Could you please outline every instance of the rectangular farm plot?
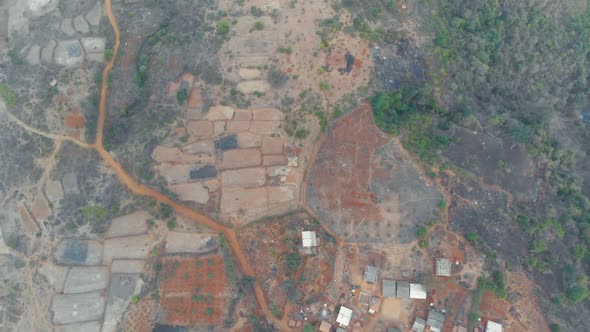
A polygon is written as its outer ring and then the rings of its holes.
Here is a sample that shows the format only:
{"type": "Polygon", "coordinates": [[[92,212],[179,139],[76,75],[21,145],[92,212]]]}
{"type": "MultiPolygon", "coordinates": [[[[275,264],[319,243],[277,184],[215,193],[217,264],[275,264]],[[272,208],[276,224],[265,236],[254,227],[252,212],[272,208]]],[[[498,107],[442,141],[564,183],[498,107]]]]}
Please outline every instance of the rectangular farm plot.
{"type": "Polygon", "coordinates": [[[160,306],[164,314],[161,323],[168,325],[179,326],[208,325],[221,325],[226,305],[226,288],[227,284],[222,257],[216,255],[197,258],[192,257],[172,256],[164,257],[161,262],[161,269],[159,278],[160,306]]]}

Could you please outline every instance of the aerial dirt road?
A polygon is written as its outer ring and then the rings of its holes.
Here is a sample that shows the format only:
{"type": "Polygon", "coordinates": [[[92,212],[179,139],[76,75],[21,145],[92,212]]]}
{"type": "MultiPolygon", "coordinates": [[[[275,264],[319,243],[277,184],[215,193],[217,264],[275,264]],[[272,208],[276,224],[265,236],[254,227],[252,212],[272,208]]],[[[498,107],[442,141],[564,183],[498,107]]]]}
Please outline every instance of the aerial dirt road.
{"type": "MultiPolygon", "coordinates": [[[[111,0],[105,0],[105,11],[115,35],[115,42],[111,59],[104,68],[102,75],[101,97],[100,98],[98,122],[97,127],[96,142],[90,147],[96,150],[107,164],[113,169],[123,184],[136,195],[151,197],[157,201],[165,203],[169,205],[178,213],[192,220],[213,230],[220,232],[224,234],[244,273],[254,277],[254,272],[247,260],[237,241],[233,230],[171,199],[165,195],[151,188],[141,184],[134,180],[112,156],[105,149],[103,143],[103,137],[104,125],[106,117],[106,105],[108,94],[108,75],[113,67],[119,51],[120,43],[120,31],[116,20],[112,10],[111,0]]],[[[268,308],[263,291],[258,281],[254,287],[256,297],[263,312],[267,319],[279,324],[282,328],[286,329],[286,325],[281,322],[274,319],[268,308]]]]}

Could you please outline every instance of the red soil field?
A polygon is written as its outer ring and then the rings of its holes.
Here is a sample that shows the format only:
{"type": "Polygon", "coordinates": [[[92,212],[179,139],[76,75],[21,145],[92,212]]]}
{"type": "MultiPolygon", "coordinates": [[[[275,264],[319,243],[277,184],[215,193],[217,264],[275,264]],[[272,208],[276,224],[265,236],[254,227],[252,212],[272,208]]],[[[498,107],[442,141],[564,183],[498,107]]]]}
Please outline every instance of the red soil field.
{"type": "Polygon", "coordinates": [[[170,256],[162,259],[162,267],[160,279],[160,305],[164,312],[162,323],[170,325],[186,326],[211,324],[220,325],[225,308],[225,288],[227,283],[223,265],[223,258],[219,256],[209,256],[201,258],[170,256]]]}

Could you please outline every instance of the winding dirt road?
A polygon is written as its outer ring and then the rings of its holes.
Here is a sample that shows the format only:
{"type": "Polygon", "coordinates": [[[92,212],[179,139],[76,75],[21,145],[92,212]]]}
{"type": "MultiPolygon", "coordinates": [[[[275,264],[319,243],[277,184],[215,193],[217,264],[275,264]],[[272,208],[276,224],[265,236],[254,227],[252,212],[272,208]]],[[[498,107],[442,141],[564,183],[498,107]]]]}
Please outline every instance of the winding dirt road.
{"type": "MultiPolygon", "coordinates": [[[[233,230],[192,209],[177,202],[171,199],[165,195],[151,188],[139,183],[128,174],[123,168],[105,149],[103,143],[103,139],[104,125],[106,117],[106,106],[108,94],[108,76],[113,67],[119,51],[120,45],[120,31],[117,22],[113,13],[111,0],[105,0],[105,11],[115,35],[115,42],[111,59],[104,68],[102,75],[102,82],[97,129],[96,142],[90,147],[97,151],[103,159],[115,172],[123,184],[136,195],[151,197],[157,201],[165,203],[169,205],[179,214],[211,229],[224,234],[232,250],[244,273],[254,277],[254,272],[247,260],[237,241],[233,230]]],[[[254,288],[256,297],[261,308],[267,319],[272,320],[275,324],[284,325],[274,319],[269,309],[262,289],[259,283],[256,283],[254,288]]]]}

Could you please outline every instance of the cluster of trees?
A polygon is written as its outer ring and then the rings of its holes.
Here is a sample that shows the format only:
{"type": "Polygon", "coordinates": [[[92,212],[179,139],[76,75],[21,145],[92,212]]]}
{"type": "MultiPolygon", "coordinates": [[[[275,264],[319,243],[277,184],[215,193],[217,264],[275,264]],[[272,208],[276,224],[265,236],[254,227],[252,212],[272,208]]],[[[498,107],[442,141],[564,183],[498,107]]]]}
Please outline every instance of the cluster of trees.
{"type": "Polygon", "coordinates": [[[407,133],[402,140],[406,148],[415,153],[425,162],[431,162],[436,159],[437,151],[449,144],[449,140],[447,136],[436,133],[433,127],[434,121],[440,117],[445,115],[446,111],[437,105],[428,89],[422,86],[411,86],[402,88],[392,92],[381,92],[370,99],[373,109],[375,122],[380,129],[387,133],[395,135],[398,134],[400,129],[405,129],[407,133]]]}
{"type": "Polygon", "coordinates": [[[433,71],[433,88],[436,98],[443,101],[451,110],[462,110],[478,119],[482,123],[509,135],[516,141],[526,144],[529,154],[539,157],[545,170],[545,177],[551,189],[548,198],[553,204],[550,208],[531,211],[524,207],[528,215],[520,215],[516,221],[531,238],[529,256],[526,262],[530,268],[544,271],[558,267],[566,269],[562,281],[563,291],[554,302],[578,303],[588,298],[588,275],[590,271],[588,249],[590,245],[590,204],[576,184],[576,175],[572,170],[573,153],[563,150],[551,131],[550,124],[553,117],[569,118],[589,104],[588,63],[590,52],[590,11],[584,1],[542,3],[534,1],[492,0],[451,0],[428,4],[438,10],[432,10],[427,22],[435,36],[432,47],[432,63],[439,67],[433,71]],[[556,254],[548,249],[547,239],[561,242],[571,255],[564,257],[562,252],[556,254]]]}

